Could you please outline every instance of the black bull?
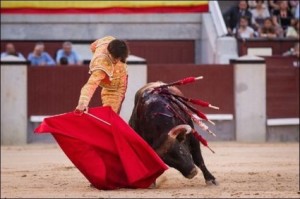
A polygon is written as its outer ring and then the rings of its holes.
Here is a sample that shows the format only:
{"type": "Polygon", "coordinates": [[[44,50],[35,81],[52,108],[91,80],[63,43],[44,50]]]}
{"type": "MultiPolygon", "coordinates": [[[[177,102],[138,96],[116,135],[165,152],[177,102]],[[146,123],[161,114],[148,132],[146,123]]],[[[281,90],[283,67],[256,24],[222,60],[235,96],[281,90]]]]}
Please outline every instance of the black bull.
{"type": "MultiPolygon", "coordinates": [[[[151,92],[153,88],[163,84],[160,82],[154,82],[146,85],[139,90],[137,92],[135,96],[135,104],[129,123],[132,128],[151,146],[165,163],[181,172],[186,178],[193,178],[197,173],[196,164],[201,170],[207,184],[217,184],[214,176],[209,172],[204,163],[200,148],[199,142],[190,132],[194,127],[191,118],[175,104],[173,103],[162,95],[151,92]],[[187,121],[186,123],[182,121],[187,121]]],[[[183,94],[175,87],[169,87],[168,91],[174,94],[181,95],[183,94]]]]}

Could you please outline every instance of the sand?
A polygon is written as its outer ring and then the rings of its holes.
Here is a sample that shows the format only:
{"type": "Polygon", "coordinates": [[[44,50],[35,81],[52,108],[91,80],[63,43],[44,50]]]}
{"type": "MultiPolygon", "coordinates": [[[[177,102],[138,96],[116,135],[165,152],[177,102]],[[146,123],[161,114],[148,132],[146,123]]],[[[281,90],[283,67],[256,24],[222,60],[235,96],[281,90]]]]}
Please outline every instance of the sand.
{"type": "Polygon", "coordinates": [[[57,144],[34,144],[23,146],[1,146],[1,198],[29,197],[38,198],[67,198],[136,198],[179,198],[183,197],[188,198],[201,198],[205,197],[222,198],[260,198],[264,197],[271,198],[299,198],[299,143],[265,143],[261,144],[253,143],[219,142],[211,142],[210,144],[217,154],[213,154],[206,148],[202,147],[203,154],[207,167],[219,182],[218,186],[213,185],[207,186],[200,170],[197,176],[190,180],[183,177],[177,170],[170,168],[161,176],[157,179],[158,183],[157,187],[153,189],[123,189],[108,191],[100,190],[90,187],[90,183],[84,177],[73,165],[61,150],[57,144]]]}

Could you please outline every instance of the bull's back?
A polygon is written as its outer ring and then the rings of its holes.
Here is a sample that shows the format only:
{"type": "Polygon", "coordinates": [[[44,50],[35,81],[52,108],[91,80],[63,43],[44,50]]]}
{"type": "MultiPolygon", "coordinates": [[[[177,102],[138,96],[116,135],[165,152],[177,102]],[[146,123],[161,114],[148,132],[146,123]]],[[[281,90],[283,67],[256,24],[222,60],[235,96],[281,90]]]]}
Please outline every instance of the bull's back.
{"type": "Polygon", "coordinates": [[[182,124],[176,117],[170,107],[171,107],[170,103],[167,99],[162,96],[157,94],[153,94],[148,91],[141,96],[135,106],[129,122],[129,125],[144,139],[145,139],[151,146],[155,139],[159,138],[163,134],[167,134],[173,127],[177,125],[182,124]]]}

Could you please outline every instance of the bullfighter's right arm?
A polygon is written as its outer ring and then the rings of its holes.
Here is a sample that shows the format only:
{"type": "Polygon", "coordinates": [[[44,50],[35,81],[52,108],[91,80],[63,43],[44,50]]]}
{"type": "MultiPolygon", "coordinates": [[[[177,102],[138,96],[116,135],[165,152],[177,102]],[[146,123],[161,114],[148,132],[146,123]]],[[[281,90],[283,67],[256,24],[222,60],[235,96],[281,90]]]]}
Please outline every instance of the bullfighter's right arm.
{"type": "Polygon", "coordinates": [[[76,108],[76,109],[83,110],[87,108],[90,101],[96,89],[99,85],[102,79],[103,80],[107,74],[103,71],[101,70],[96,70],[92,72],[92,73],[86,84],[82,87],[81,92],[79,99],[78,105],[76,108]]]}

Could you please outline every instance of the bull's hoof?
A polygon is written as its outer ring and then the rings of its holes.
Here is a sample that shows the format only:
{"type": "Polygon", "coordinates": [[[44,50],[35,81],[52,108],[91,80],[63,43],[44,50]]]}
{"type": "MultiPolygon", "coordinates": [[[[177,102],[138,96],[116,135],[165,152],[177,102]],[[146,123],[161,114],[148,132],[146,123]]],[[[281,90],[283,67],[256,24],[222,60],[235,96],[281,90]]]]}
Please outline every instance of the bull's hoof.
{"type": "Polygon", "coordinates": [[[151,189],[155,189],[156,187],[156,182],[154,182],[147,188],[151,189]]]}
{"type": "Polygon", "coordinates": [[[212,185],[216,185],[216,186],[220,184],[214,179],[210,180],[206,180],[206,184],[210,186],[212,185]]]}

